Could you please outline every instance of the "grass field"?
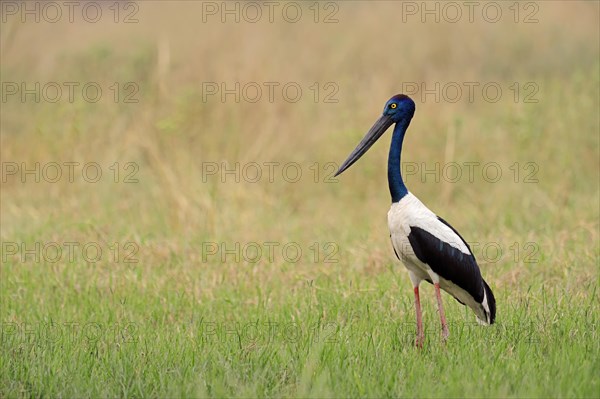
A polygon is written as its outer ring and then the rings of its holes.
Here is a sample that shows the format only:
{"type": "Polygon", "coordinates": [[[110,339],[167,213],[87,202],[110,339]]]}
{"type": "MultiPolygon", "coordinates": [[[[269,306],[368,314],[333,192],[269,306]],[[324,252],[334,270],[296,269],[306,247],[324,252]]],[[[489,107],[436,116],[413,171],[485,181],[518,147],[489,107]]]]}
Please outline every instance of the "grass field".
{"type": "Polygon", "coordinates": [[[493,23],[495,10],[476,9],[470,22],[467,8],[458,1],[461,19],[443,3],[427,3],[438,15],[423,15],[423,2],[275,3],[271,23],[265,3],[157,2],[103,4],[100,21],[91,23],[79,12],[90,3],[79,3],[71,24],[66,8],[54,24],[54,10],[39,8],[40,18],[20,14],[23,3],[2,2],[1,55],[1,310],[0,397],[600,397],[599,209],[600,199],[600,11],[599,2],[496,2],[503,16],[493,23]],[[442,345],[433,288],[421,285],[426,341],[423,350],[414,349],[414,307],[410,279],[391,249],[386,214],[390,204],[386,178],[388,136],[339,179],[331,175],[379,115],[387,98],[402,91],[410,93],[418,106],[404,145],[403,166],[408,189],[460,231],[470,244],[497,299],[497,324],[479,327],[472,313],[443,293],[450,330],[450,341],[442,345]]]}

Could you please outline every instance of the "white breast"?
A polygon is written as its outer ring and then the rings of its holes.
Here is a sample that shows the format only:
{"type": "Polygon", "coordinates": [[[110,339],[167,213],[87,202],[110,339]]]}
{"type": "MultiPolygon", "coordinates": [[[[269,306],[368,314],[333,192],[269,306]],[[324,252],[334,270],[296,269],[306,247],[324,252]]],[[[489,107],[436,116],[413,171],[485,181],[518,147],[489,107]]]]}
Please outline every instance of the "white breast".
{"type": "Polygon", "coordinates": [[[441,240],[458,249],[465,254],[471,254],[467,246],[457,234],[449,227],[440,221],[434,213],[430,210],[416,197],[409,193],[397,203],[393,203],[388,213],[388,224],[390,231],[392,242],[397,253],[411,261],[417,260],[408,239],[408,235],[410,234],[411,226],[420,227],[441,240]]]}

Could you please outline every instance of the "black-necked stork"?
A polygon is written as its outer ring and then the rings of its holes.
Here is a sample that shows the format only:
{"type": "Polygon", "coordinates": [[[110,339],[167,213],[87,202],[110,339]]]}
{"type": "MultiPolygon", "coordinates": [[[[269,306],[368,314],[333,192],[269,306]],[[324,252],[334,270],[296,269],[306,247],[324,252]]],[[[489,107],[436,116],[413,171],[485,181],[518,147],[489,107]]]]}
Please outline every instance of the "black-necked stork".
{"type": "Polygon", "coordinates": [[[452,295],[456,300],[472,309],[480,323],[489,325],[494,323],[496,310],[495,299],[491,289],[481,276],[480,270],[469,246],[456,230],[426,207],[422,202],[409,192],[403,181],[401,173],[401,152],[404,137],[415,111],[415,104],[411,98],[403,94],[392,96],[385,105],[382,116],[378,119],[355,149],[337,171],[336,176],[342,173],[360,158],[383,134],[391,125],[395,123],[388,159],[388,182],[392,200],[392,204],[388,214],[388,222],[392,244],[396,255],[404,264],[408,270],[414,289],[417,329],[416,345],[421,347],[424,339],[419,292],[419,283],[424,280],[434,285],[442,328],[442,336],[445,341],[449,334],[440,292],[440,288],[452,295]]]}

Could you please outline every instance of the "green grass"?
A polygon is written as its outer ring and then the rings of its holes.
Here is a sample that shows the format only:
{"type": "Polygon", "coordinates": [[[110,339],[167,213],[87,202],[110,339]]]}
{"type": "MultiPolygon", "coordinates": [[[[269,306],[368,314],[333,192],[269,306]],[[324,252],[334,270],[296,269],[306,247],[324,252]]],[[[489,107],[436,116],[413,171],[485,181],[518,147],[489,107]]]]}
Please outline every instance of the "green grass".
{"type": "Polygon", "coordinates": [[[79,38],[68,24],[2,24],[2,81],[96,81],[106,88],[116,81],[139,84],[138,103],[2,102],[0,153],[4,168],[8,163],[97,162],[104,173],[98,184],[83,181],[21,182],[20,175],[6,177],[1,186],[0,397],[600,397],[599,204],[600,125],[598,3],[541,3],[538,24],[422,24],[417,20],[398,26],[395,2],[367,4],[340,5],[339,24],[198,24],[200,3],[190,3],[184,16],[174,7],[140,6],[140,24],[83,26],[79,38]],[[420,101],[404,145],[403,162],[430,167],[436,162],[496,162],[504,172],[501,180],[492,184],[479,176],[454,183],[407,175],[408,189],[460,231],[471,244],[498,303],[497,324],[479,327],[472,313],[443,293],[451,336],[443,345],[432,286],[421,286],[426,340],[423,350],[416,350],[413,295],[406,271],[393,255],[386,223],[389,200],[385,171],[388,139],[384,139],[335,183],[326,183],[328,162],[342,162],[401,83],[410,82],[498,82],[507,92],[498,103],[420,101]],[[201,82],[299,82],[307,93],[299,103],[202,102],[201,82]],[[256,183],[202,175],[203,166],[222,163],[280,162],[272,183],[265,177],[256,183]],[[339,86],[338,103],[313,102],[308,86],[334,81],[339,86]],[[236,246],[262,249],[258,262],[207,251],[214,245],[236,246]],[[508,87],[515,82],[536,82],[538,103],[514,102],[508,87]],[[285,162],[298,162],[303,175],[292,184],[279,174],[285,162]],[[87,261],[81,248],[89,242],[103,250],[101,260],[87,261]],[[52,262],[56,246],[65,251],[69,243],[78,243],[71,260],[66,252],[52,262]],[[296,261],[280,251],[291,243],[303,251],[296,261]],[[137,182],[125,183],[127,162],[134,162],[137,182]],[[525,182],[526,163],[536,164],[535,182],[525,182]],[[170,44],[170,60],[164,64],[164,40],[170,44]],[[521,169],[516,183],[510,166],[518,162],[521,169]],[[31,40],[33,35],[49,38],[42,47],[31,40]],[[37,244],[48,251],[24,255],[37,244]],[[277,243],[271,260],[265,243],[277,243]],[[110,167],[119,161],[118,183],[110,167]],[[390,35],[390,26],[397,26],[400,35],[390,35]]]}
{"type": "MultiPolygon", "coordinates": [[[[512,293],[506,289],[498,294],[499,322],[491,328],[481,328],[458,306],[448,300],[452,336],[445,346],[440,341],[439,328],[432,301],[425,301],[426,344],[421,352],[413,347],[414,329],[409,285],[399,287],[390,275],[382,275],[361,283],[321,277],[313,281],[299,281],[293,289],[263,289],[252,279],[236,289],[226,285],[215,292],[215,299],[207,302],[170,284],[147,292],[136,288],[135,279],[119,269],[111,272],[129,283],[117,283],[111,295],[90,283],[77,290],[71,285],[78,281],[99,281],[98,271],[88,270],[60,286],[49,284],[40,295],[51,302],[39,307],[40,287],[8,287],[9,292],[23,291],[16,312],[36,322],[8,333],[4,324],[2,368],[10,378],[3,381],[3,390],[11,395],[52,396],[303,396],[412,396],[461,397],[465,396],[590,397],[598,390],[598,336],[597,297],[589,296],[585,302],[561,288],[512,293]],[[83,324],[63,326],[64,320],[83,324]],[[55,323],[54,329],[40,323],[55,323]]],[[[24,281],[44,281],[43,270],[18,273],[24,281]]],[[[594,283],[580,289],[594,291],[594,283]]],[[[431,288],[423,290],[431,298],[431,288]]]]}

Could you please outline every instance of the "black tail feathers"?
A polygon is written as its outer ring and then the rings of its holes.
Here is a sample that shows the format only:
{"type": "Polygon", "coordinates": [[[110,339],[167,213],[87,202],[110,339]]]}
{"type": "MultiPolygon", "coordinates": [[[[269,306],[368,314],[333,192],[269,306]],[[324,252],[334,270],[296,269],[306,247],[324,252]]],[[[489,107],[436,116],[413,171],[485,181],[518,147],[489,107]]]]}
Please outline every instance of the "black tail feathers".
{"type": "Polygon", "coordinates": [[[483,283],[484,283],[485,294],[489,311],[489,324],[493,324],[495,322],[496,314],[496,303],[494,295],[488,284],[487,284],[484,279],[483,283]]]}

